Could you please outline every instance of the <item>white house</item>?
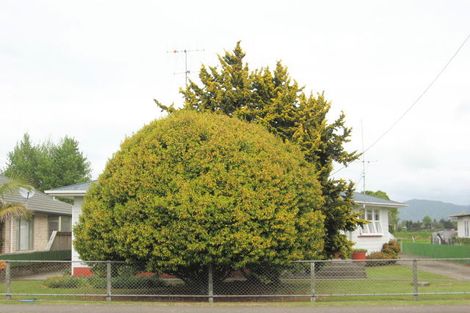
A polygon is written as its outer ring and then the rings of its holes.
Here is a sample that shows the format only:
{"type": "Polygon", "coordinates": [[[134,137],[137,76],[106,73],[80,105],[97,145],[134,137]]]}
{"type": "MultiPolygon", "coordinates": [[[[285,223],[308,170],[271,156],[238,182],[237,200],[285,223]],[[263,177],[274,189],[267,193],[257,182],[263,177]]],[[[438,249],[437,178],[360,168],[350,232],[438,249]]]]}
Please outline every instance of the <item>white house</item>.
{"type": "MultiPolygon", "coordinates": [[[[73,226],[77,224],[82,211],[82,206],[84,197],[89,188],[92,183],[79,183],[81,184],[76,184],[57,188],[52,190],[46,190],[45,193],[51,196],[56,196],[65,198],[69,198],[73,199],[72,212],[72,224],[73,226]]],[[[89,274],[89,270],[86,264],[81,263],[81,260],[78,253],[74,248],[73,241],[76,239],[72,230],[72,275],[79,276],[86,276],[89,274]]]]}
{"type": "Polygon", "coordinates": [[[452,215],[449,217],[456,218],[457,220],[457,237],[460,238],[470,238],[470,213],[463,213],[459,214],[452,215]]]}
{"type": "Polygon", "coordinates": [[[368,253],[379,251],[381,250],[383,244],[388,242],[395,237],[389,232],[389,210],[395,208],[401,208],[406,206],[405,204],[390,200],[386,200],[360,193],[354,193],[354,200],[357,205],[356,210],[360,211],[363,218],[370,222],[362,227],[359,227],[354,231],[346,233],[348,237],[354,244],[354,249],[366,249],[368,253]]]}
{"type": "MultiPolygon", "coordinates": [[[[358,193],[354,193],[354,199],[357,205],[357,209],[364,213],[363,217],[370,222],[363,227],[351,232],[347,233],[348,238],[354,242],[354,248],[362,249],[366,249],[369,253],[381,250],[383,244],[394,238],[389,231],[388,213],[391,208],[398,208],[406,206],[402,203],[378,198],[358,193]]],[[[92,183],[82,183],[44,191],[49,195],[69,198],[73,198],[72,217],[72,224],[75,225],[79,220],[84,197],[89,188],[92,183]]],[[[72,273],[77,276],[86,275],[88,270],[85,264],[81,264],[79,255],[74,248],[72,242],[72,261],[74,261],[72,268],[72,273]]],[[[72,240],[74,240],[74,235],[72,232],[72,240]]]]}

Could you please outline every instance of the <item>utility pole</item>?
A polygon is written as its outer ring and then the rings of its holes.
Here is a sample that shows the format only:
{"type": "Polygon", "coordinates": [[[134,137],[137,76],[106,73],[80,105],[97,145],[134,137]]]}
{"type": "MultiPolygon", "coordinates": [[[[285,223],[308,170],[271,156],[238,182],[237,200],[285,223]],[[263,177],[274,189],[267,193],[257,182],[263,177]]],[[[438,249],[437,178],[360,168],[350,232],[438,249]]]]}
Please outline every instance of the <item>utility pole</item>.
{"type": "MultiPolygon", "coordinates": [[[[172,53],[177,54],[184,53],[185,65],[185,71],[183,72],[185,75],[185,85],[187,88],[188,84],[188,75],[190,74],[190,70],[188,68],[188,55],[189,53],[198,52],[202,52],[205,50],[203,49],[181,49],[183,50],[173,49],[175,50],[167,51],[167,53],[172,53]]],[[[180,73],[174,73],[177,74],[182,74],[180,73]]]]}

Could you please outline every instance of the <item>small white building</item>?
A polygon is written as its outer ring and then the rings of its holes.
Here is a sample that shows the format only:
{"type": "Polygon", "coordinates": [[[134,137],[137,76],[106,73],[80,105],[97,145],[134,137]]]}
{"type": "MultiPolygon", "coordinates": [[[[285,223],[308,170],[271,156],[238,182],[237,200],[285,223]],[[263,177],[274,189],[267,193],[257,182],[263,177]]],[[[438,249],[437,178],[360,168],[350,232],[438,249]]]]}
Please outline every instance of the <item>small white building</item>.
{"type": "Polygon", "coordinates": [[[458,214],[452,215],[449,217],[457,219],[457,237],[460,238],[470,238],[470,213],[462,213],[458,214]]]}
{"type": "MultiPolygon", "coordinates": [[[[364,219],[370,222],[363,227],[360,227],[354,231],[347,233],[348,238],[354,242],[354,248],[359,249],[366,249],[368,253],[380,251],[383,244],[394,238],[389,231],[389,224],[388,213],[391,208],[399,208],[407,206],[402,203],[378,198],[359,193],[354,193],[354,199],[357,205],[356,210],[360,211],[364,219]]],[[[94,182],[90,182],[61,187],[51,190],[44,191],[49,195],[73,199],[72,216],[72,224],[75,225],[79,220],[81,214],[84,197],[90,186],[94,182]]],[[[89,271],[86,265],[82,263],[79,254],[74,248],[72,243],[72,273],[77,276],[86,275],[89,271]]],[[[72,242],[75,238],[72,231],[72,242]]]]}
{"type": "Polygon", "coordinates": [[[391,239],[395,239],[393,235],[389,232],[389,210],[395,208],[402,208],[406,206],[405,204],[390,200],[386,200],[360,193],[354,193],[354,200],[357,206],[356,210],[359,210],[363,219],[367,220],[369,223],[361,227],[359,227],[354,231],[346,233],[348,237],[354,244],[354,249],[365,249],[368,253],[380,251],[384,243],[388,243],[391,239]]]}

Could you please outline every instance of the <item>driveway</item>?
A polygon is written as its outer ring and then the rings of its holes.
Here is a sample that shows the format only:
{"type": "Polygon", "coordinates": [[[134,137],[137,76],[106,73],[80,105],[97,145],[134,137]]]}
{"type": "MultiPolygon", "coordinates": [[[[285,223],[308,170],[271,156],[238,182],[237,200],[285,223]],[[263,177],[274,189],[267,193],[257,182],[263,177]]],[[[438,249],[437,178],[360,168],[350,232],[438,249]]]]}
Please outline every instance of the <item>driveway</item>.
{"type": "MultiPolygon", "coordinates": [[[[470,266],[447,261],[432,260],[426,259],[421,259],[420,257],[408,256],[402,255],[401,259],[418,259],[418,270],[446,276],[453,279],[458,280],[470,280],[470,266]]],[[[402,264],[410,266],[412,264],[409,262],[402,262],[402,264]]]]}
{"type": "Polygon", "coordinates": [[[364,313],[440,313],[444,312],[451,313],[469,313],[469,305],[414,305],[392,306],[388,305],[372,306],[323,306],[301,305],[277,304],[252,304],[248,305],[232,304],[217,304],[213,305],[205,304],[153,304],[147,303],[145,304],[68,304],[35,304],[31,305],[23,304],[0,304],[0,312],[5,313],[84,313],[88,312],[99,313],[201,313],[355,313],[359,312],[364,313]]]}

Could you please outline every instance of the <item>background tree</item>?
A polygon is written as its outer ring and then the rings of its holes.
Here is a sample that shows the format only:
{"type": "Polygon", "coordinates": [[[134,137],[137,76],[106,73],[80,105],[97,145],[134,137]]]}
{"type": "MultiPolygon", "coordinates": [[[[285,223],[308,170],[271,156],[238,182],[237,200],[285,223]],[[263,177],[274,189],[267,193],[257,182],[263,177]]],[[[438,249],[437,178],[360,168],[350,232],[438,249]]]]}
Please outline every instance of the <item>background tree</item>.
{"type": "Polygon", "coordinates": [[[60,140],[58,144],[47,142],[35,145],[32,143],[28,134],[24,134],[22,139],[8,155],[7,165],[3,172],[4,176],[21,178],[29,183],[37,189],[42,191],[60,186],[89,181],[91,172],[90,165],[83,153],[79,151],[78,142],[74,139],[66,136],[60,140]]]}
{"type": "Polygon", "coordinates": [[[76,249],[84,260],[124,260],[138,264],[144,264],[147,270],[173,274],[188,282],[203,282],[207,277],[208,264],[213,265],[216,280],[221,280],[233,269],[248,269],[252,278],[262,274],[267,267],[272,274],[295,259],[319,259],[323,250],[324,237],[321,188],[314,170],[304,159],[299,147],[283,142],[268,132],[263,127],[212,113],[200,113],[183,110],[161,120],[154,121],[123,142],[119,151],[109,160],[105,169],[86,196],[82,215],[75,229],[76,249]]]}
{"type": "Polygon", "coordinates": [[[433,222],[431,217],[429,216],[424,216],[422,222],[423,227],[426,229],[431,230],[432,226],[432,222],[433,222]]]}
{"type": "Polygon", "coordinates": [[[443,229],[457,229],[457,221],[453,221],[448,219],[440,219],[439,222],[440,228],[443,229]]]}
{"type": "MultiPolygon", "coordinates": [[[[388,211],[389,224],[390,228],[390,232],[393,233],[398,230],[399,217],[398,208],[390,208],[388,211]]],[[[371,191],[367,190],[366,192],[365,190],[365,194],[386,200],[391,200],[386,192],[380,190],[376,191],[371,191]]]]}
{"type": "MultiPolygon", "coordinates": [[[[317,171],[325,201],[322,211],[326,217],[325,224],[326,237],[325,252],[327,256],[332,256],[340,252],[344,255],[349,255],[351,244],[341,231],[353,231],[360,221],[352,209],[354,205],[352,198],[353,183],[331,177],[334,162],[347,165],[358,157],[358,153],[345,151],[344,145],[350,139],[351,129],[345,126],[345,116],[342,112],[339,117],[331,123],[326,119],[332,104],[322,94],[314,95],[305,93],[302,87],[288,75],[287,68],[279,61],[273,71],[267,67],[251,71],[244,60],[245,54],[238,42],[235,49],[219,57],[219,66],[202,66],[199,75],[201,85],[191,81],[187,88],[182,91],[185,101],[184,108],[204,112],[217,112],[260,124],[285,141],[292,142],[300,147],[306,159],[317,171]]],[[[174,107],[167,107],[155,100],[162,110],[174,111],[174,107]]]]}

